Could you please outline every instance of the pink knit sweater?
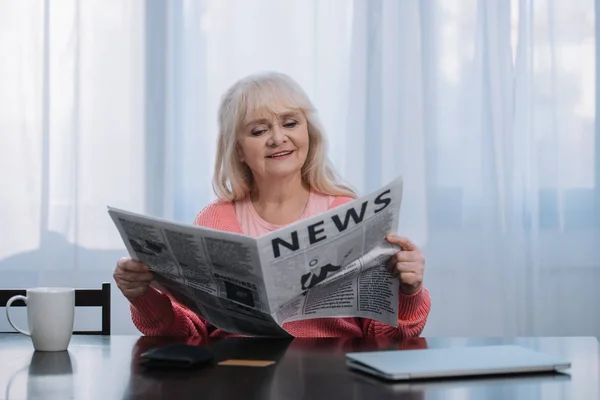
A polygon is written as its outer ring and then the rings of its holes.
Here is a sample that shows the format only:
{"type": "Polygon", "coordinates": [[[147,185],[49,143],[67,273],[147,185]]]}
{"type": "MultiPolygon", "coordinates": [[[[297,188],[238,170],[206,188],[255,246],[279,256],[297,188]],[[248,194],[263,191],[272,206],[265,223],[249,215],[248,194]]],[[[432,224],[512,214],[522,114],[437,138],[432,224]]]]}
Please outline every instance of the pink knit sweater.
{"type": "MultiPolygon", "coordinates": [[[[399,291],[398,328],[365,318],[320,318],[284,323],[283,328],[294,337],[381,337],[398,338],[419,336],[424,328],[430,309],[430,297],[428,292],[423,286],[415,293],[409,296],[399,291]]],[[[151,286],[142,297],[132,301],[130,307],[134,325],[144,334],[150,336],[207,337],[216,337],[235,336],[214,327],[171,297],[151,286]]],[[[194,224],[225,231],[243,233],[232,203],[217,201],[208,206],[196,217],[194,224]]],[[[338,197],[332,204],[330,209],[349,201],[348,198],[338,197]]]]}

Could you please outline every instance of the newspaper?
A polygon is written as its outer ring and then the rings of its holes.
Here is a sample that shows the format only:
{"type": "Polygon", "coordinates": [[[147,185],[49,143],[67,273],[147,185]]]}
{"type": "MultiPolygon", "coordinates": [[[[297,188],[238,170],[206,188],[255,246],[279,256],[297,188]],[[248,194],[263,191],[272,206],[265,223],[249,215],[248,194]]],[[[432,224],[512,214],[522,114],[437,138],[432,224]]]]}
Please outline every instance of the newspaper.
{"type": "Polygon", "coordinates": [[[397,326],[399,282],[387,272],[387,261],[400,248],[385,241],[386,234],[397,232],[403,185],[402,177],[398,178],[370,194],[310,218],[299,221],[257,238],[193,225],[183,224],[108,207],[108,211],[120,234],[131,258],[145,263],[154,274],[159,287],[212,325],[231,333],[259,336],[290,336],[281,326],[287,322],[314,318],[337,317],[354,317],[369,318],[393,326],[397,326]]]}

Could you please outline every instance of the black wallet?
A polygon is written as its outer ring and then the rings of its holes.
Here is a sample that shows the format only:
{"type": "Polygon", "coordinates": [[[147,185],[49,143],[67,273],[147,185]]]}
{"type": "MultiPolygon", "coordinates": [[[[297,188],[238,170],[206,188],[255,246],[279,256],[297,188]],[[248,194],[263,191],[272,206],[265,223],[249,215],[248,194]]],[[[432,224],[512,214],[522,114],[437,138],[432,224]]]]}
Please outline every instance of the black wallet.
{"type": "Polygon", "coordinates": [[[168,346],[151,349],[141,354],[141,359],[140,364],[146,367],[154,368],[173,369],[189,369],[211,364],[215,356],[208,350],[202,347],[182,344],[173,344],[168,346]]]}

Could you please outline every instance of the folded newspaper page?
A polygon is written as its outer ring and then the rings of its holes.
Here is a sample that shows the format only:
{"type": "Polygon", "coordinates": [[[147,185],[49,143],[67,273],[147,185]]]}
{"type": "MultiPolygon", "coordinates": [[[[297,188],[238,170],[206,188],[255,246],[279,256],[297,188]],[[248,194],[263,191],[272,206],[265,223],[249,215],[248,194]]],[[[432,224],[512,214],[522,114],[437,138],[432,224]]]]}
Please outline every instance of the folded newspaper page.
{"type": "Polygon", "coordinates": [[[397,326],[399,282],[387,272],[387,261],[400,248],[387,242],[385,236],[397,231],[402,196],[403,182],[401,177],[372,193],[310,218],[299,221],[257,238],[188,224],[183,224],[108,207],[108,211],[120,234],[131,258],[145,263],[154,274],[159,288],[214,326],[231,333],[258,336],[290,336],[281,326],[290,321],[331,317],[357,317],[373,319],[392,326],[397,326]]]}

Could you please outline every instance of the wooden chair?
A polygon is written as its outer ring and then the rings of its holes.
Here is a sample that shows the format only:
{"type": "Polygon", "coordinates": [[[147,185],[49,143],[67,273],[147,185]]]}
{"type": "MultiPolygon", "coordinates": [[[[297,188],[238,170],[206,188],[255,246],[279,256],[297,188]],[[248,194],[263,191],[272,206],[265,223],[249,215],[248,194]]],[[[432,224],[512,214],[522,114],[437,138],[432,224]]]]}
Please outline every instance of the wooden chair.
{"type": "MultiPolygon", "coordinates": [[[[101,331],[74,331],[74,334],[101,335],[110,335],[111,331],[111,283],[104,282],[101,289],[75,289],[75,307],[102,307],[102,312],[101,331]]],[[[26,289],[0,289],[0,307],[4,307],[10,298],[16,295],[21,295],[26,296],[26,289]]],[[[12,303],[11,307],[22,307],[26,306],[23,301],[19,300],[12,303]]]]}

